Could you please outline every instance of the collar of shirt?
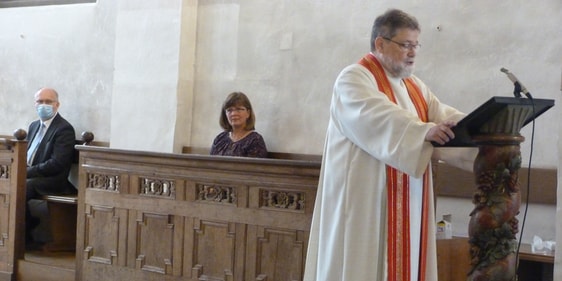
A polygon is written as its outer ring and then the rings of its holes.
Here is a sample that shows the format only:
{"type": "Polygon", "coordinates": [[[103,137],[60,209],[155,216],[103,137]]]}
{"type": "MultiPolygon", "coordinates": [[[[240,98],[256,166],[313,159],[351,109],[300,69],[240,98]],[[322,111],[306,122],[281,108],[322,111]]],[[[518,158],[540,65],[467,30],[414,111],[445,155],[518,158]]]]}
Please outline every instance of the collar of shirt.
{"type": "Polygon", "coordinates": [[[39,121],[45,125],[45,132],[47,131],[50,125],[54,119],[58,114],[58,112],[56,112],[53,117],[45,121],[41,121],[41,120],[39,121]]]}

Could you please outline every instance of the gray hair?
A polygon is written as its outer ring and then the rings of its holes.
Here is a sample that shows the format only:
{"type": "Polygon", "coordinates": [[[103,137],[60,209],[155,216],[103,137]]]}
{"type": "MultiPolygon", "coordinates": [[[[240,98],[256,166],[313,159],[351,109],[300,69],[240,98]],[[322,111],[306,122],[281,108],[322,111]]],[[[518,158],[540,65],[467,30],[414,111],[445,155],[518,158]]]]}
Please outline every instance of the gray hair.
{"type": "Polygon", "coordinates": [[[400,10],[396,9],[391,9],[386,12],[375,19],[372,29],[371,39],[370,44],[371,51],[375,51],[375,41],[377,37],[392,38],[396,35],[398,29],[405,28],[414,30],[421,31],[420,26],[416,18],[400,10]]]}

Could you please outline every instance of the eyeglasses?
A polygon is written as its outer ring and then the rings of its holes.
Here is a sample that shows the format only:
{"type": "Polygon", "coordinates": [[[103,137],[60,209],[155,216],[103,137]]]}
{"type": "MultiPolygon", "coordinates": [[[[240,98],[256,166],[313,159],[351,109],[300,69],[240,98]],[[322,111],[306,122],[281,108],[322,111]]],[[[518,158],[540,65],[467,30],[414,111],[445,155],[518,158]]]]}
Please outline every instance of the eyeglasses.
{"type": "Polygon", "coordinates": [[[246,111],[247,109],[243,107],[232,107],[228,108],[224,111],[228,114],[231,114],[235,112],[238,113],[246,111]]]}
{"type": "Polygon", "coordinates": [[[407,50],[411,51],[412,50],[417,50],[422,46],[419,43],[415,44],[409,42],[405,43],[402,43],[398,42],[386,37],[381,37],[384,39],[394,43],[401,47],[402,49],[406,51],[407,50]]]}
{"type": "Polygon", "coordinates": [[[50,105],[55,103],[58,101],[47,99],[43,100],[36,100],[35,103],[38,104],[46,104],[50,105]]]}

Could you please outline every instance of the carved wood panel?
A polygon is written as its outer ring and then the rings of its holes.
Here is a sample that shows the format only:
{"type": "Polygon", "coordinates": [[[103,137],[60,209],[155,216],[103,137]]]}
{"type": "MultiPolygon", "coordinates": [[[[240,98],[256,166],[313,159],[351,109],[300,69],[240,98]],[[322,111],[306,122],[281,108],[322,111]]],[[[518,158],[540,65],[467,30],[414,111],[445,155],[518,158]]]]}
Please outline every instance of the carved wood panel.
{"type": "Polygon", "coordinates": [[[192,268],[192,278],[203,280],[234,280],[235,265],[236,237],[236,231],[235,224],[226,222],[209,221],[201,220],[195,220],[193,231],[192,268]]]}
{"type": "Polygon", "coordinates": [[[288,190],[274,189],[268,189],[264,188],[260,190],[260,207],[265,208],[275,209],[279,211],[293,211],[301,213],[304,213],[305,207],[305,191],[288,190]]]}
{"type": "Polygon", "coordinates": [[[24,253],[25,227],[25,196],[26,158],[27,142],[21,140],[17,141],[2,136],[2,141],[0,141],[0,280],[15,280],[16,260],[23,258],[24,253]]]}
{"type": "Polygon", "coordinates": [[[139,194],[145,196],[151,196],[159,198],[167,199],[175,199],[176,194],[176,190],[175,181],[166,179],[162,179],[148,178],[144,177],[140,179],[139,190],[139,194]]]}
{"type": "Polygon", "coordinates": [[[190,156],[158,153],[126,152],[109,149],[103,152],[98,148],[95,152],[81,151],[79,208],[84,203],[84,252],[77,251],[78,267],[78,280],[181,280],[199,281],[302,280],[308,236],[320,163],[303,163],[287,160],[274,163],[257,159],[243,159],[233,162],[220,157],[190,156]],[[301,170],[293,166],[309,165],[301,170]]]}
{"type": "Polygon", "coordinates": [[[254,237],[256,245],[256,270],[257,276],[256,280],[282,280],[295,281],[300,280],[303,273],[304,255],[306,251],[306,243],[304,239],[307,238],[302,231],[287,230],[258,227],[257,237],[254,237]]]}
{"type": "Polygon", "coordinates": [[[5,249],[8,237],[9,226],[8,221],[9,223],[9,196],[6,194],[0,194],[0,252],[2,251],[1,249],[5,249]]]}
{"type": "Polygon", "coordinates": [[[118,236],[119,222],[119,218],[115,216],[115,208],[103,206],[89,206],[85,217],[86,221],[85,242],[84,252],[86,253],[85,256],[88,262],[101,263],[110,265],[114,263],[118,253],[118,245],[119,241],[118,236]]]}
{"type": "Polygon", "coordinates": [[[169,215],[164,215],[149,213],[142,213],[139,219],[137,219],[137,237],[136,268],[139,269],[164,274],[171,274],[173,265],[172,263],[173,259],[172,255],[173,249],[173,238],[174,226],[169,215]]]}
{"type": "MultiPolygon", "coordinates": [[[[9,165],[4,164],[0,164],[0,271],[9,271],[10,258],[9,253],[10,249],[9,233],[10,229],[9,225],[10,215],[10,179],[8,171],[9,171],[9,165]]],[[[4,156],[10,156],[9,154],[4,156]]]]}

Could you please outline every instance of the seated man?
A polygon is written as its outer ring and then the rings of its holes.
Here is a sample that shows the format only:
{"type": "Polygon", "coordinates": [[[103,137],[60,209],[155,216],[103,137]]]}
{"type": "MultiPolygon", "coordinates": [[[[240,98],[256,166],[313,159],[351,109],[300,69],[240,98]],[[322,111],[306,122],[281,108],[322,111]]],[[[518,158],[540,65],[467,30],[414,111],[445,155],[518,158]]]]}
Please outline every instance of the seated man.
{"type": "MultiPolygon", "coordinates": [[[[71,168],[73,158],[75,141],[75,132],[73,126],[58,113],[58,109],[60,105],[57,92],[53,89],[47,88],[42,88],[35,95],[35,105],[39,119],[32,122],[29,127],[27,139],[28,143],[27,160],[26,202],[42,195],[51,194],[65,194],[74,193],[77,191],[68,180],[69,172],[71,168]]],[[[31,216],[28,205],[26,211],[26,242],[32,242],[32,237],[31,232],[39,223],[39,219],[31,216]]]]}

